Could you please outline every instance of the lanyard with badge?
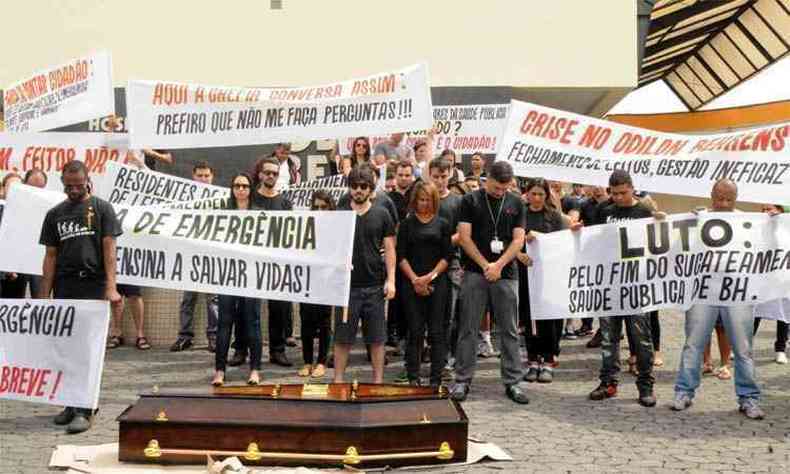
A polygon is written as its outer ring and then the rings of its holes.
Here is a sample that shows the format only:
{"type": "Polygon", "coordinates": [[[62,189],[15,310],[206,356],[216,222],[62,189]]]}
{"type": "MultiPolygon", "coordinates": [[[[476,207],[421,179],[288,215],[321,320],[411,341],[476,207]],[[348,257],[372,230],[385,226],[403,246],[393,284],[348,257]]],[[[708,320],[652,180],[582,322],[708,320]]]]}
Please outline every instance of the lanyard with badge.
{"type": "Polygon", "coordinates": [[[504,249],[504,245],[502,241],[498,238],[498,225],[501,215],[503,207],[504,209],[506,194],[502,199],[496,219],[494,216],[490,203],[489,199],[487,194],[484,194],[484,199],[485,199],[490,216],[494,225],[493,239],[490,243],[491,252],[494,254],[500,254],[504,249]]]}

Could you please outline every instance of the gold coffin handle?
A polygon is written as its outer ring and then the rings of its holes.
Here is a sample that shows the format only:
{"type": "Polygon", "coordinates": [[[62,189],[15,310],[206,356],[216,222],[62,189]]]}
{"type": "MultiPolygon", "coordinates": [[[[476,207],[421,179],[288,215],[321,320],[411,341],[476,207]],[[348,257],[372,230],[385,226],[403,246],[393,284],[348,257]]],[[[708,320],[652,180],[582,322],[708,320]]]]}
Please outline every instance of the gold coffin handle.
{"type": "Polygon", "coordinates": [[[283,452],[261,452],[257,443],[250,443],[245,451],[202,450],[182,449],[164,449],[160,447],[159,442],[155,439],[151,439],[143,451],[146,458],[159,458],[164,454],[203,456],[207,455],[232,456],[240,456],[249,461],[258,461],[262,459],[332,461],[350,465],[355,465],[368,461],[406,459],[435,458],[441,460],[450,460],[455,455],[448,442],[442,442],[438,451],[399,453],[367,455],[360,455],[354,446],[348,447],[345,453],[336,455],[328,454],[295,453],[283,452]]]}

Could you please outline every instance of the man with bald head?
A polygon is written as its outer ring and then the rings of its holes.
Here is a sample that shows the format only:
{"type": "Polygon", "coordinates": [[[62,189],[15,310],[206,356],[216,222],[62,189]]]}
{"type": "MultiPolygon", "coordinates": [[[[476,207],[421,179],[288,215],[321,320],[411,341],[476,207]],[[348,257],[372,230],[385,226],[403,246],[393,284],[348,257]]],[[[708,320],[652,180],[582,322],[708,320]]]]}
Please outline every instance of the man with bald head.
{"type": "MultiPolygon", "coordinates": [[[[753,330],[753,312],[751,306],[735,306],[695,305],[686,312],[685,330],[686,340],[682,350],[680,365],[675,385],[675,397],[671,408],[676,411],[682,411],[691,406],[695,392],[700,384],[702,358],[705,347],[709,342],[714,325],[720,320],[729,339],[734,355],[734,384],[740,412],[750,419],[762,419],[765,415],[759,406],[760,390],[756,382],[754,362],[752,356],[753,330]]],[[[714,184],[711,194],[711,212],[734,212],[737,196],[737,185],[729,179],[721,179],[714,184]]]]}

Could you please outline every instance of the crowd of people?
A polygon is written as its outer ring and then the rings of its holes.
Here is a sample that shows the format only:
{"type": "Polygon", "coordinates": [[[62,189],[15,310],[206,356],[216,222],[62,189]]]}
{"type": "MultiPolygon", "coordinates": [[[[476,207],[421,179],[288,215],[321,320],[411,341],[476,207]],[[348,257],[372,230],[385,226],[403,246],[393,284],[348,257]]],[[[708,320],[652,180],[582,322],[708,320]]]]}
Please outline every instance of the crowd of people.
{"type": "MultiPolygon", "coordinates": [[[[336,201],[324,189],[313,192],[310,209],[317,211],[349,210],[356,213],[349,305],[342,308],[303,303],[299,305],[303,362],[296,372],[302,377],[322,378],[333,367],[332,381],[343,382],[360,325],[375,384],[384,382],[384,367],[390,355],[404,354],[405,370],[395,381],[416,385],[448,385],[451,398],[463,402],[472,389],[478,357],[499,356],[505,395],[518,404],[528,404],[527,383],[552,383],[563,340],[590,337],[587,347],[601,349],[600,384],[588,394],[592,401],[617,396],[621,367],[620,346],[624,328],[629,351],[628,370],[636,376],[639,405],[656,406],[653,370],[662,365],[660,320],[657,311],[602,318],[594,334],[593,319],[536,320],[530,315],[528,267],[533,264],[526,249],[541,235],[566,229],[582,233],[586,227],[648,217],[665,218],[648,195],[636,192],[628,172],[614,170],[607,186],[570,185],[538,178],[518,179],[507,161],[487,163],[482,154],[473,154],[466,174],[456,154],[450,149],[433,158],[431,132],[425,139],[408,148],[401,133],[373,147],[365,136],[355,139],[349,156],[331,155],[329,172],[347,176],[348,192],[336,201]],[[496,329],[499,351],[492,344],[491,329],[496,329]],[[521,340],[527,353],[527,364],[522,363],[521,340]],[[429,362],[428,377],[423,377],[422,363],[429,362]]],[[[75,161],[63,167],[62,181],[68,199],[51,210],[45,218],[40,243],[47,247],[42,276],[9,274],[2,275],[2,298],[45,297],[107,299],[114,305],[108,349],[124,344],[119,327],[125,297],[138,329],[135,345],[140,350],[151,348],[143,332],[144,307],[139,288],[115,283],[115,238],[122,232],[111,205],[92,195],[85,165],[75,161]],[[83,231],[69,234],[62,222],[75,222],[83,231]]],[[[702,374],[713,373],[724,380],[733,377],[739,409],[750,419],[763,419],[754,368],[752,340],[760,321],[754,319],[751,307],[694,306],[686,313],[685,336],[671,409],[684,410],[691,405],[702,374]],[[721,365],[715,369],[710,358],[710,339],[714,329],[719,338],[721,365]]],[[[293,303],[248,297],[206,294],[208,348],[215,355],[213,386],[224,385],[227,367],[249,363],[248,384],[256,385],[262,382],[261,305],[267,304],[269,361],[291,368],[285,347],[295,345],[293,303]]],[[[293,159],[287,144],[280,144],[272,155],[258,159],[250,173],[237,172],[230,182],[229,210],[291,210],[293,206],[281,191],[301,180],[298,160],[293,159]]],[[[183,351],[193,346],[195,308],[200,294],[186,291],[180,305],[180,331],[170,351],[183,351]]],[[[737,186],[723,179],[712,186],[710,211],[731,212],[736,208],[737,186]]],[[[76,433],[89,428],[92,411],[67,407],[54,421],[76,433]]],[[[35,169],[22,177],[10,172],[3,180],[3,191],[20,184],[43,187],[48,177],[35,169]]],[[[786,363],[787,324],[777,322],[776,363],[786,363]]],[[[193,166],[192,179],[213,184],[214,169],[201,161],[193,166]]],[[[785,212],[781,205],[765,205],[764,211],[773,215],[785,212]]],[[[163,150],[150,151],[172,161],[172,155],[163,150]]]]}

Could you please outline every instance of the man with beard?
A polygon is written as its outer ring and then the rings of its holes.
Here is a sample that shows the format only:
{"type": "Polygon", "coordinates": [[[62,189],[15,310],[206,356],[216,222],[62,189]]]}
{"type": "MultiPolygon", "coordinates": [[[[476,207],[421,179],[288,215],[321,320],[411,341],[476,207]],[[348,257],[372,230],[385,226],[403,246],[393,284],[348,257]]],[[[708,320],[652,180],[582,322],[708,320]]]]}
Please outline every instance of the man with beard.
{"type": "MultiPolygon", "coordinates": [[[[292,203],[277,190],[278,177],[281,171],[281,162],[276,157],[265,157],[258,160],[255,167],[255,177],[258,181],[257,189],[252,198],[256,208],[268,211],[289,211],[293,209],[292,203]]],[[[269,340],[270,362],[286,367],[292,366],[285,353],[286,337],[290,335],[288,321],[291,316],[291,302],[269,300],[269,340]]]]}
{"type": "MultiPolygon", "coordinates": [[[[51,293],[58,299],[108,300],[113,306],[122,302],[116,286],[116,237],[122,234],[122,230],[113,208],[108,202],[91,195],[87,169],[83,162],[75,160],[67,163],[62,170],[62,180],[68,199],[48,211],[42,226],[40,244],[47,247],[43,263],[43,273],[39,298],[49,298],[51,293]]],[[[57,425],[67,425],[67,433],[80,433],[90,428],[94,410],[82,408],[67,407],[53,419],[57,425]]]]}
{"type": "Polygon", "coordinates": [[[336,312],[335,329],[334,362],[335,370],[334,383],[342,383],[350,352],[361,320],[365,343],[369,344],[374,383],[383,383],[386,331],[384,302],[395,297],[395,267],[396,261],[395,238],[395,222],[383,207],[372,205],[370,198],[375,185],[372,169],[366,166],[357,166],[349,173],[348,182],[351,197],[349,205],[338,208],[357,212],[355,228],[352,264],[350,300],[348,307],[336,312]],[[384,259],[382,260],[380,250],[384,247],[384,259]]]}

